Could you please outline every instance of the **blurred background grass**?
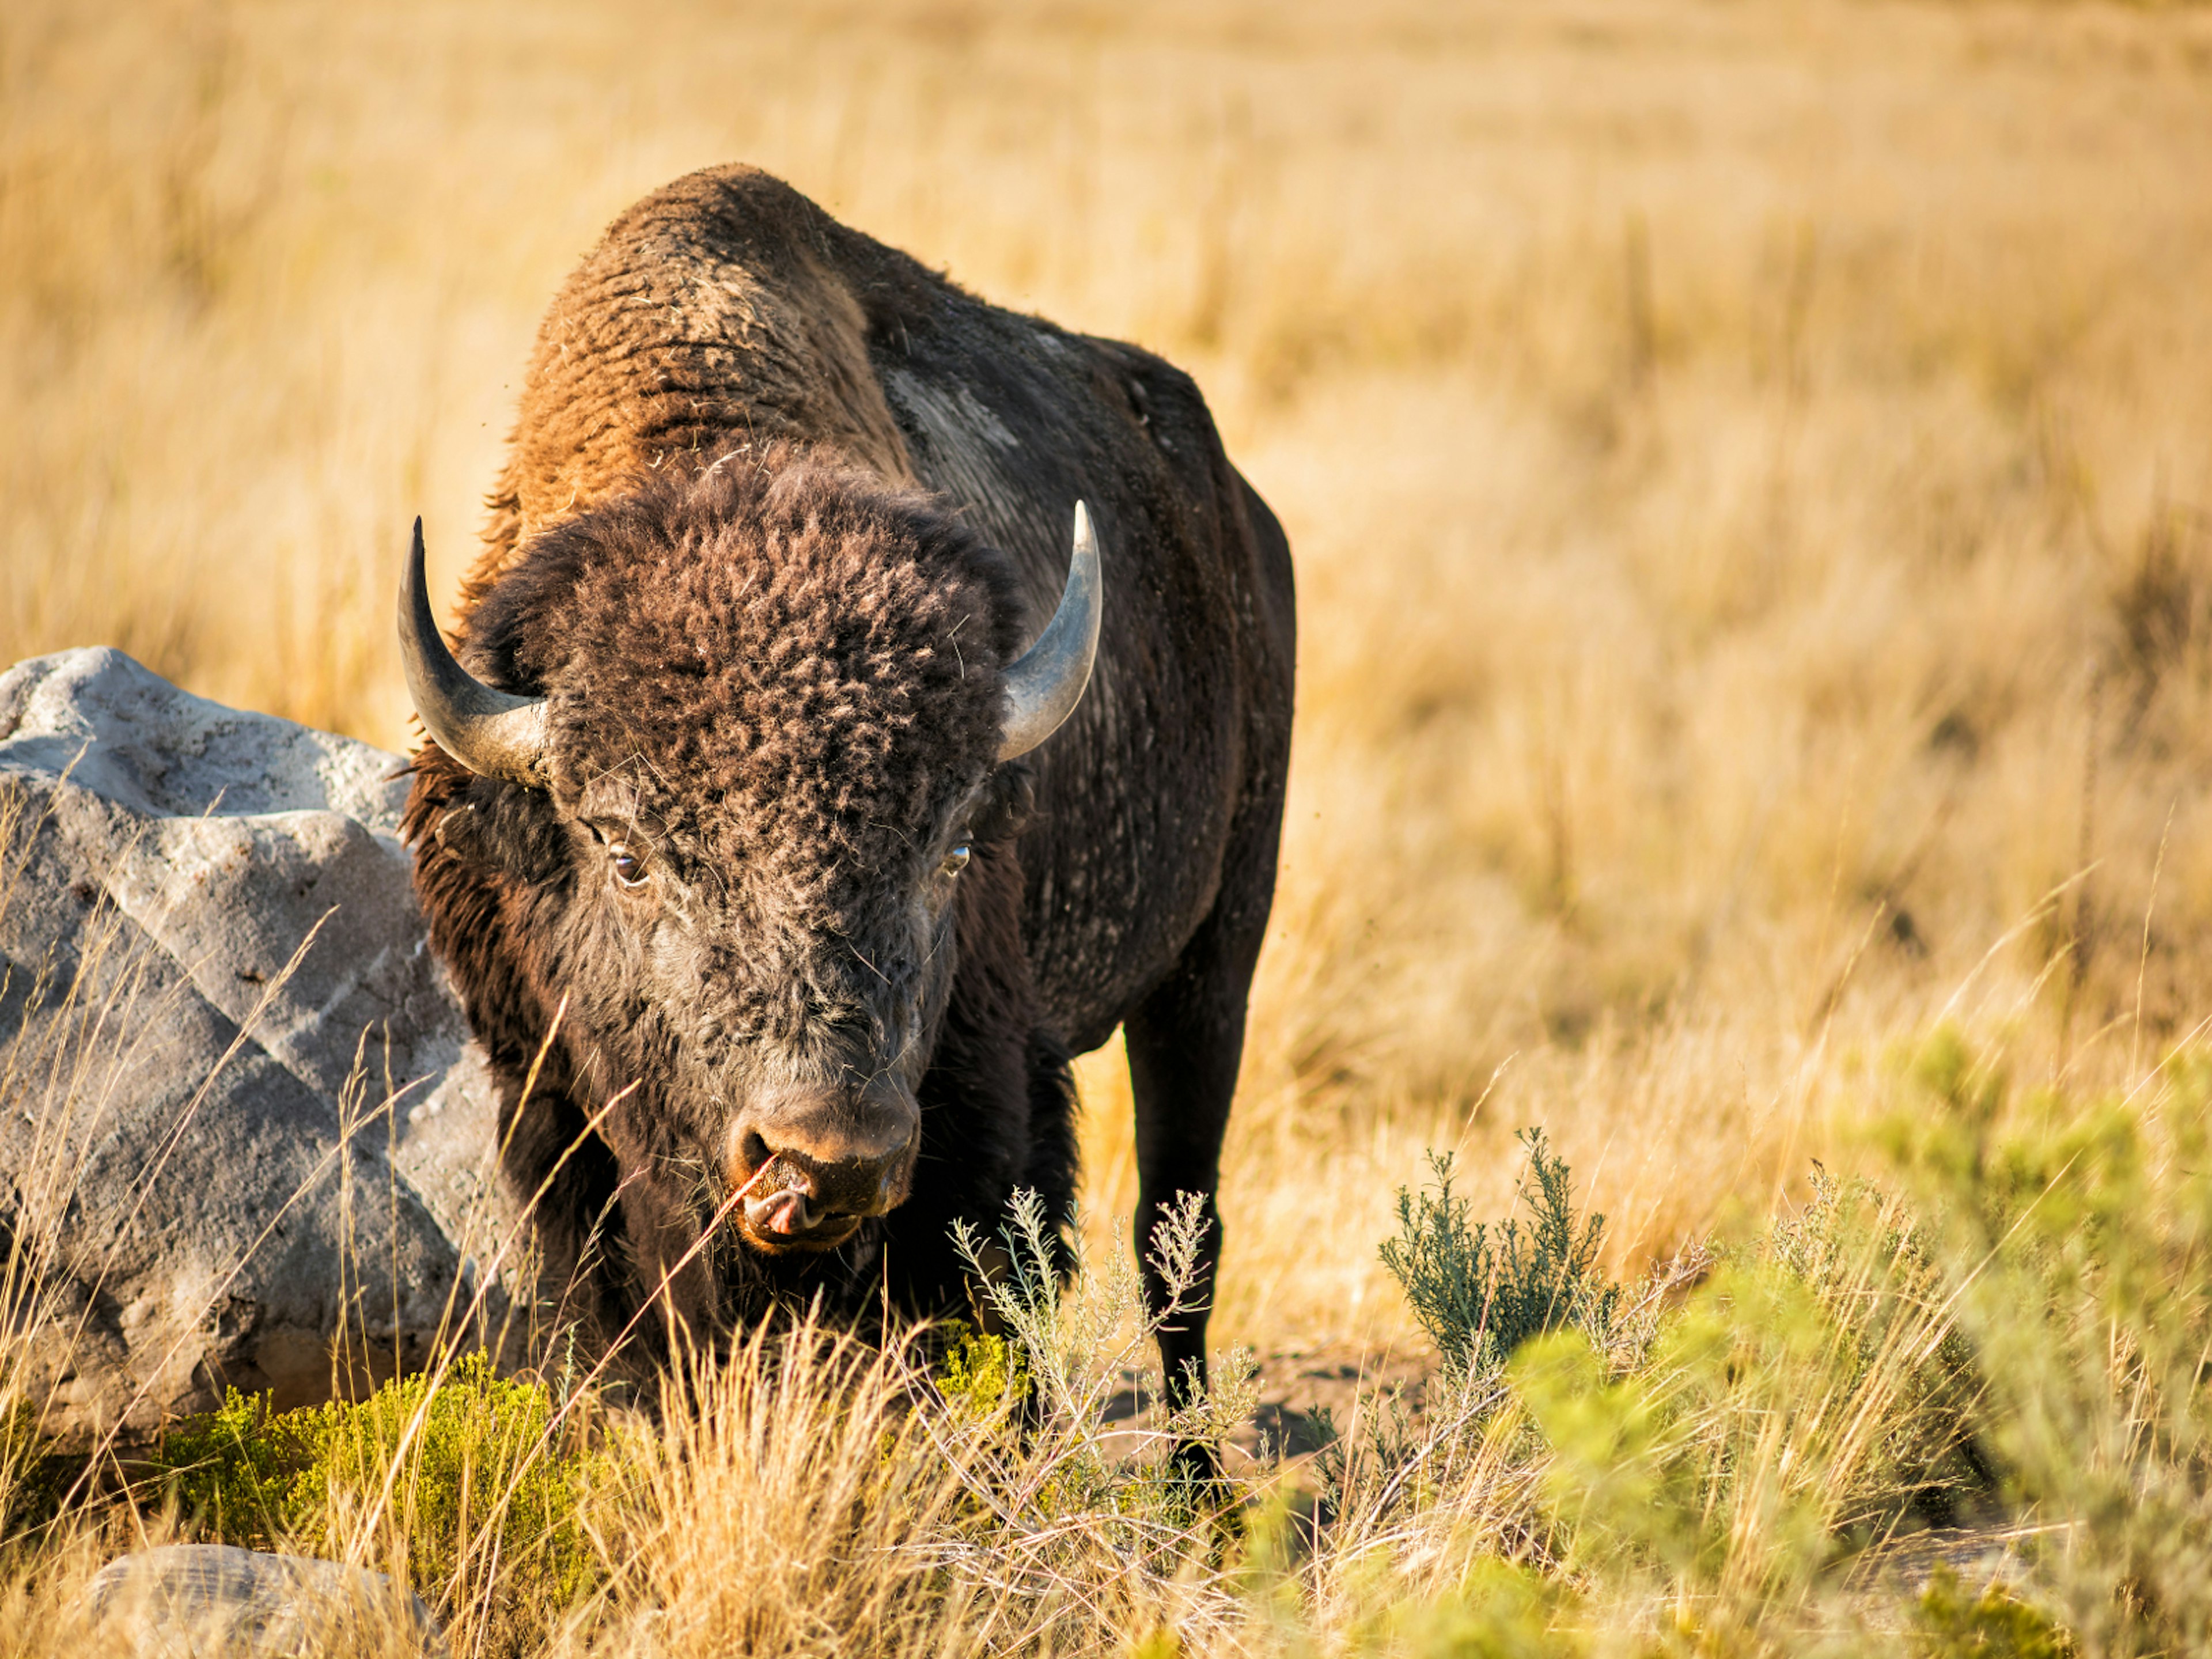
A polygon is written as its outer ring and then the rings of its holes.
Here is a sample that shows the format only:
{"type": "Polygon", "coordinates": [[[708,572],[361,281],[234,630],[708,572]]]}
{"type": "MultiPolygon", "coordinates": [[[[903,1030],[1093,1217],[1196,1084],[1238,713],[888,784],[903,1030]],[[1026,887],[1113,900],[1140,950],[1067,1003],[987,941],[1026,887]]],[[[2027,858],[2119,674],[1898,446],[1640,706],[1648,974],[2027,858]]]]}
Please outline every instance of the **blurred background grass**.
{"type": "MultiPolygon", "coordinates": [[[[408,729],[387,618],[407,520],[424,513],[441,596],[468,556],[537,317],[561,277],[622,205],[692,167],[748,159],[989,298],[1149,345],[1192,369],[1297,550],[1303,615],[1300,719],[1285,870],[1227,1170],[1224,1340],[1395,1340],[1409,1328],[1373,1251],[1423,1144],[1458,1145],[1482,1210],[1503,1210],[1515,1126],[1545,1123],[1632,1264],[1713,1226],[1759,1222],[1891,1088],[1896,1045],[1948,1018],[2030,1083],[2130,1086],[2212,1006],[2212,15],[2087,6],[1620,3],[726,6],[11,3],[0,15],[0,657],[113,642],[197,691],[403,747],[408,729]]],[[[1133,1200],[1125,1086],[1108,1056],[1085,1065],[1089,1198],[1102,1249],[1133,1200]]]]}

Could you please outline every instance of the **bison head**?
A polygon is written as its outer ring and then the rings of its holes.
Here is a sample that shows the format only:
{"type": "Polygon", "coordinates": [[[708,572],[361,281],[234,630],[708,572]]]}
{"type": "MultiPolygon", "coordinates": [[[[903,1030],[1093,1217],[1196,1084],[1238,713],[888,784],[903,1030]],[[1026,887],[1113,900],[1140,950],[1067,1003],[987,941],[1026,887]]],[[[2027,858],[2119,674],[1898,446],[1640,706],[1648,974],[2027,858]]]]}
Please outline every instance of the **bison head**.
{"type": "Polygon", "coordinates": [[[434,830],[441,842],[496,871],[499,922],[518,943],[516,970],[544,1009],[566,1005],[559,1042],[579,1082],[611,1110],[601,1129],[624,1165],[678,1185],[688,1209],[736,1209],[746,1242],[769,1254],[834,1248],[907,1195],[920,1140],[916,1091],[951,984],[955,896],[975,850],[1010,835],[1022,779],[1006,763],[1043,739],[1073,708],[1089,677],[1100,614],[1098,557],[1081,507],[1066,594],[1044,634],[1018,659],[1021,611],[1010,563],[924,498],[787,455],[767,468],[738,456],[684,480],[653,483],[538,536],[488,586],[467,627],[477,678],[446,649],[428,604],[419,521],[399,614],[404,660],[422,723],[445,753],[477,775],[434,830]]]}

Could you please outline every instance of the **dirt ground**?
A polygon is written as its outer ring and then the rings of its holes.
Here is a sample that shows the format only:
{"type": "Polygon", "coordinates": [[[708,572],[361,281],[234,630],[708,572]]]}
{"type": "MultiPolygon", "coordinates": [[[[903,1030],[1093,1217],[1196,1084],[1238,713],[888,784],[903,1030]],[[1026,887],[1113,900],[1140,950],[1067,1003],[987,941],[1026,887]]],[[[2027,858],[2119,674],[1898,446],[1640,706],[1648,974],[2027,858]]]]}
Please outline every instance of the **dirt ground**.
{"type": "MultiPolygon", "coordinates": [[[[1417,1407],[1435,1358],[1424,1351],[1333,1342],[1308,1347],[1284,1347],[1258,1354],[1259,1396],[1255,1410],[1231,1443],[1244,1458],[1261,1463],[1303,1462],[1352,1427],[1360,1401],[1372,1407],[1399,1389],[1409,1407],[1417,1407]]],[[[1122,1386],[1105,1409],[1110,1439],[1132,1454],[1141,1448],[1143,1406],[1138,1375],[1133,1369],[1123,1372],[1122,1386]]]]}

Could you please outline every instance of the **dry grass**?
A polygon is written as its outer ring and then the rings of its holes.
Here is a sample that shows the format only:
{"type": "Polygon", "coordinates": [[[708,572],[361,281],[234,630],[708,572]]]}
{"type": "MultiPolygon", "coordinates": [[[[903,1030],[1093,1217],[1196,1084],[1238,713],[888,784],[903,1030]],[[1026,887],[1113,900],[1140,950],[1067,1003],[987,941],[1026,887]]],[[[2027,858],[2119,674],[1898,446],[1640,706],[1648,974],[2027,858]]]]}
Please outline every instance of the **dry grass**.
{"type": "MultiPolygon", "coordinates": [[[[844,12],[525,8],[30,4],[0,19],[0,656],[111,641],[203,692],[400,744],[405,713],[385,621],[405,520],[423,509],[447,580],[465,556],[538,307],[603,221],[645,188],[706,161],[748,156],[988,295],[1149,343],[1193,366],[1298,550],[1305,623],[1294,811],[1231,1170],[1229,1327],[1258,1340],[1400,1330],[1370,1256],[1382,1203],[1423,1140],[1465,1137],[1501,1173],[1507,1127],[1540,1120],[1596,1186],[1630,1256],[1665,1249],[1736,1203],[1761,1214],[1830,1141],[1842,1069],[1944,1006],[2018,1043],[2038,1071],[2112,1078],[2197,1018],[2212,868],[2204,787],[2212,692],[2212,29],[2200,15],[2063,9],[1646,5],[1325,11],[895,6],[844,12]],[[2167,854],[2147,956],[2139,947],[2162,834],[2167,854]]],[[[1094,1067],[1093,1193],[1128,1197],[1110,1080],[1094,1067]]]]}
{"type": "MultiPolygon", "coordinates": [[[[1755,1231],[1899,1085],[1890,1052],[1948,1018],[2028,1080],[2081,1095],[2136,1084],[2212,1004],[2212,21],[2198,11],[2070,6],[1621,3],[1384,7],[889,4],[863,8],[17,3],[0,35],[0,656],[110,641],[204,693],[400,744],[405,709],[386,632],[404,521],[423,510],[445,582],[465,557],[538,308],[601,223],[636,194],[694,165],[750,158],[988,295],[1162,349],[1199,374],[1241,463],[1285,519],[1298,556],[1305,645],[1285,868],[1227,1170],[1224,1340],[1389,1342],[1411,1328],[1373,1251],[1423,1145],[1462,1145],[1481,1208],[1504,1207],[1511,1127],[1541,1121],[1589,1185],[1628,1265],[1717,1228],[1755,1231]]],[[[1124,1085],[1105,1055],[1084,1068],[1093,1253],[1118,1245],[1133,1188],[1124,1085]]]]}

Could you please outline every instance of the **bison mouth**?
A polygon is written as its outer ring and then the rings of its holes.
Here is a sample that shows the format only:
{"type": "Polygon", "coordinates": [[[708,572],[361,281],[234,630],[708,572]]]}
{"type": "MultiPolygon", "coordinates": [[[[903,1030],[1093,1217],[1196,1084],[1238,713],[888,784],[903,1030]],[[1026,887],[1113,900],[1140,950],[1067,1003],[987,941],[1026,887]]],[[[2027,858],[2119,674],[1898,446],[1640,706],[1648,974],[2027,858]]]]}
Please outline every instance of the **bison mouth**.
{"type": "Polygon", "coordinates": [[[739,1190],[739,1231],[746,1243],[769,1255],[833,1249],[848,1241],[859,1231],[863,1216],[824,1206],[804,1172],[773,1153],[739,1190]]]}

